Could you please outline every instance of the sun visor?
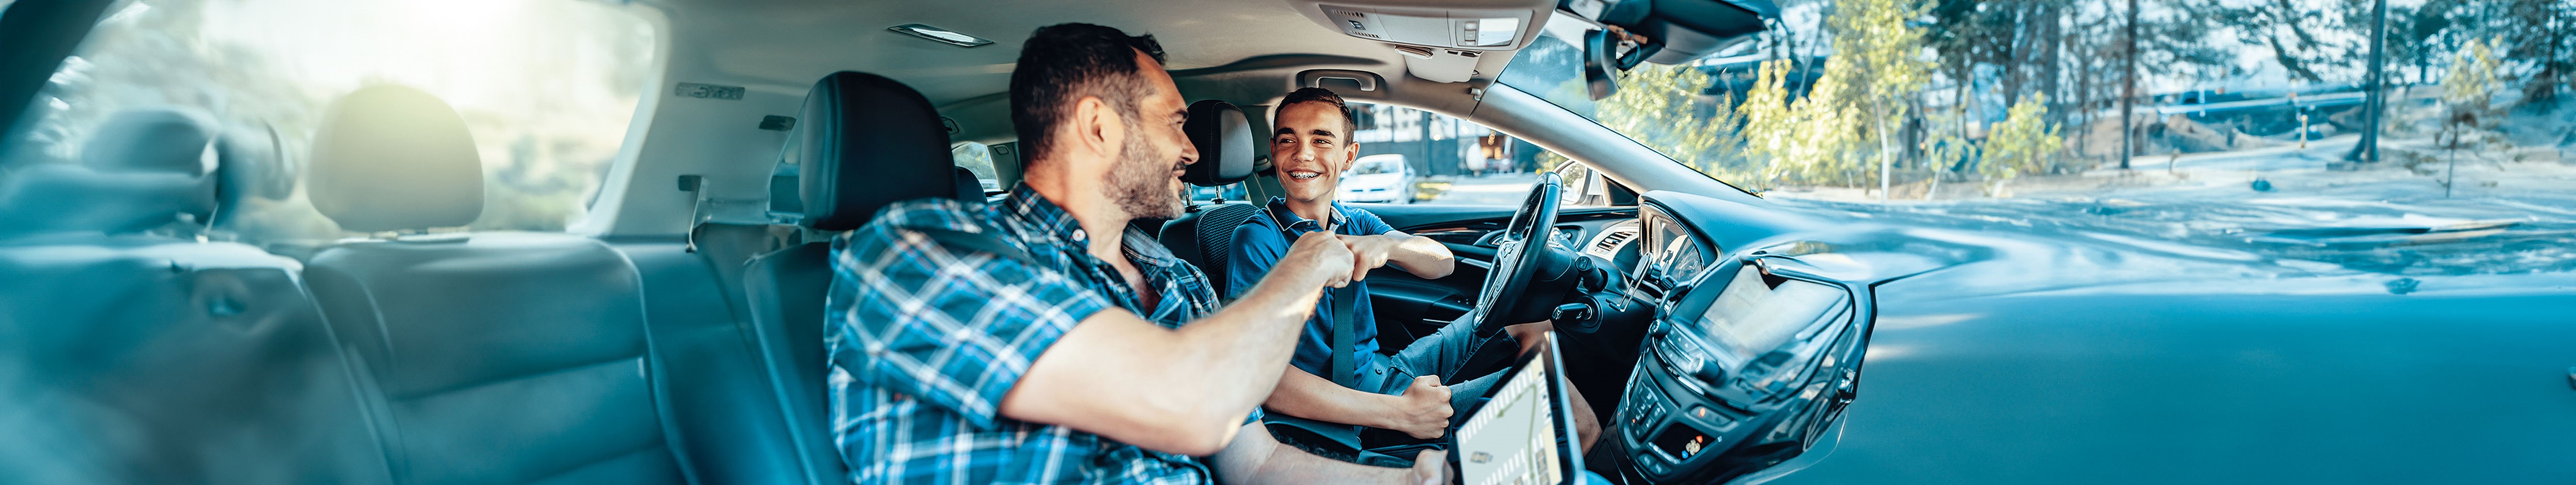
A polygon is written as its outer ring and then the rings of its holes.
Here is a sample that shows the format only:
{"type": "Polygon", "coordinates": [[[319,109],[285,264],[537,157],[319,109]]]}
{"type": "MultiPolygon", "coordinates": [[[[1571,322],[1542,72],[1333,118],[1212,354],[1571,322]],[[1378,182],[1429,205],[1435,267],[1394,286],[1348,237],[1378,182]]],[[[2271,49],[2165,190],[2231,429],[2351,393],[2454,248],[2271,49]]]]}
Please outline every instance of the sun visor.
{"type": "Polygon", "coordinates": [[[1765,20],[1779,18],[1778,6],[1767,0],[1562,0],[1558,8],[1561,13],[1591,20],[1603,25],[1614,26],[1648,39],[1648,45],[1644,46],[1645,62],[1672,64],[1687,62],[1722,50],[1749,39],[1767,28],[1765,20]]]}

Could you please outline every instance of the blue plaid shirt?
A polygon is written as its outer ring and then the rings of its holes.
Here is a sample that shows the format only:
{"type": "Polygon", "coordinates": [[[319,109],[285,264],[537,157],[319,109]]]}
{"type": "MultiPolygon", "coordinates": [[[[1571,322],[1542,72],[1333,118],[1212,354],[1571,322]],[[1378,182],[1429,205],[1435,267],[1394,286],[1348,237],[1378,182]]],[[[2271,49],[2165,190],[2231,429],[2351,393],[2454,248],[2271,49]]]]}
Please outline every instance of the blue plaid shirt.
{"type": "Polygon", "coordinates": [[[826,341],[835,439],[855,483],[987,483],[1010,484],[1111,483],[1193,484],[1213,482],[1208,469],[1192,457],[1153,451],[1068,428],[1013,420],[998,414],[998,404],[1039,355],[1082,319],[1115,306],[1173,328],[1213,312],[1219,302],[1204,274],[1140,231],[1127,229],[1122,249],[1160,298],[1156,308],[1141,309],[1138,295],[1111,265],[1086,253],[1089,238],[1070,214],[1022,184],[993,207],[938,198],[899,202],[884,209],[867,225],[833,239],[834,278],[827,301],[826,341]],[[968,251],[952,251],[906,227],[996,233],[1037,260],[1035,264],[968,251]]]}

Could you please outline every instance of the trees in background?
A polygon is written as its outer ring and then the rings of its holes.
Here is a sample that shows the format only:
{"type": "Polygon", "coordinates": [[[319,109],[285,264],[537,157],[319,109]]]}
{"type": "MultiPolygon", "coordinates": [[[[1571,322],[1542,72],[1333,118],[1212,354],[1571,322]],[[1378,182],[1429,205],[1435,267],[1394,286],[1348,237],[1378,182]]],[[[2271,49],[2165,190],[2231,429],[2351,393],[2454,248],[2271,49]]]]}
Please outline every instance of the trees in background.
{"type": "MultiPolygon", "coordinates": [[[[2024,174],[2090,169],[2118,155],[2123,54],[2130,38],[2124,2],[2067,2],[2056,0],[1836,0],[1829,3],[1783,2],[1789,6],[1816,6],[1814,27],[1780,24],[1739,55],[1768,55],[1748,73],[1722,73],[1717,65],[1645,66],[1627,75],[1631,88],[1598,104],[1602,121],[1703,171],[1747,186],[1822,185],[1853,187],[1977,179],[1998,180],[2024,174]]],[[[2142,108],[2235,99],[2235,90],[2314,90],[2364,84],[2375,0],[2141,0],[2135,38],[2142,108]]],[[[2564,0],[2423,0],[2388,4],[2383,73],[2388,86],[2429,85],[2485,68],[2501,80],[2480,105],[2492,112],[2476,115],[2488,122],[2514,108],[2554,109],[2576,79],[2576,2],[2564,0]],[[2463,64],[2472,45],[2490,50],[2491,68],[2463,64]]],[[[2168,132],[2167,120],[2142,109],[2134,135],[2168,132]]],[[[2140,148],[2140,154],[2181,150],[2171,139],[2140,148]]],[[[2222,145],[2235,143],[2238,127],[2216,126],[2222,145]]]]}

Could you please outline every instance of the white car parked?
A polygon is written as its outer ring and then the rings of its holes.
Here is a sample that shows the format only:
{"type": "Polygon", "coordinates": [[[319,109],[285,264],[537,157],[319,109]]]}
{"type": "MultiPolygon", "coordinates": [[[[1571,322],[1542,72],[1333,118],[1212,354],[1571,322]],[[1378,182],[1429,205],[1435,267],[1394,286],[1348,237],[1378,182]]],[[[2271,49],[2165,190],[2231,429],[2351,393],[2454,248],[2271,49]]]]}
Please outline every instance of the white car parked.
{"type": "Polygon", "coordinates": [[[1365,202],[1410,203],[1415,200],[1415,173],[1403,154],[1378,154],[1360,157],[1356,160],[1351,169],[1342,174],[1338,186],[1342,192],[1338,200],[1344,202],[1365,202]]]}

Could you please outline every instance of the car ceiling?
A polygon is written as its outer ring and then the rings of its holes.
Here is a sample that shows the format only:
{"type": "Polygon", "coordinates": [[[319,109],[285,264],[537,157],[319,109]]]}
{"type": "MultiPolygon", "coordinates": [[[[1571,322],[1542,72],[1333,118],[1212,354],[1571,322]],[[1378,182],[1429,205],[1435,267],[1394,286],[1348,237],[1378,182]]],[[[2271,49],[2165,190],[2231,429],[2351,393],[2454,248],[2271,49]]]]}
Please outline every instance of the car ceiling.
{"type": "MultiPolygon", "coordinates": [[[[954,140],[998,143],[1015,139],[1008,118],[1006,91],[1021,43],[1038,27],[1067,22],[1089,22],[1157,36],[1184,95],[1191,100],[1220,99],[1248,107],[1266,105],[1286,94],[1299,73],[1314,69],[1366,71],[1379,78],[1376,92],[1342,94],[1356,101],[1392,102],[1464,117],[1477,103],[1468,83],[1435,83],[1406,75],[1405,56],[1378,42],[1354,38],[1321,24],[1322,12],[1311,0],[1108,0],[1075,2],[1022,0],[915,0],[902,2],[814,0],[598,0],[634,5],[663,24],[664,68],[656,84],[705,83],[747,88],[741,99],[725,101],[666,96],[646,96],[634,129],[643,136],[620,156],[634,158],[614,166],[590,217],[574,231],[602,235],[686,233],[693,213],[709,212],[718,220],[758,218],[768,196],[768,174],[788,133],[754,128],[768,115],[793,115],[812,82],[838,70],[864,71],[892,77],[924,93],[957,127],[954,140]],[[989,39],[995,43],[966,49],[887,30],[906,23],[918,23],[989,39]],[[671,192],[671,181],[681,177],[704,177],[701,192],[671,192]]],[[[1551,9],[1554,0],[1329,0],[1338,5],[1460,9],[1551,9]]]]}
{"type": "MultiPolygon", "coordinates": [[[[1065,22],[1089,22],[1155,36],[1166,49],[1169,68],[1193,99],[1217,98],[1249,105],[1265,104],[1284,92],[1295,72],[1318,68],[1365,70],[1389,79],[1404,76],[1404,57],[1380,43],[1346,36],[1298,11],[1313,4],[1283,0],[1140,0],[1114,1],[1007,0],[872,2],[817,0],[643,0],[636,2],[663,11],[672,31],[671,72],[799,90],[828,72],[854,69],[896,78],[921,91],[944,111],[970,110],[1001,101],[1021,43],[1038,27],[1065,22]],[[993,40],[994,44],[970,48],[946,45],[886,29],[905,23],[919,23],[993,40]]],[[[1535,3],[1528,0],[1403,0],[1334,2],[1354,5],[1385,4],[1461,8],[1523,7],[1535,3]]]]}

